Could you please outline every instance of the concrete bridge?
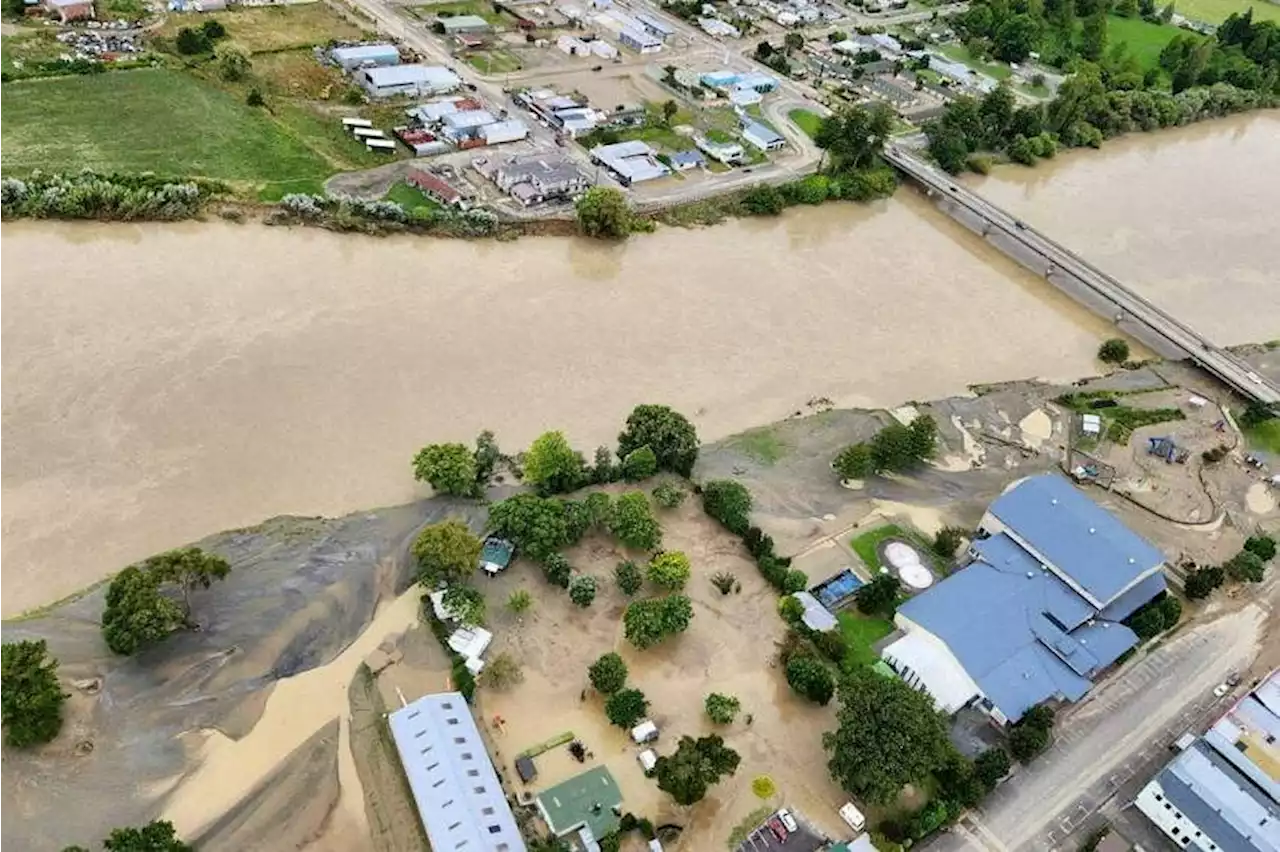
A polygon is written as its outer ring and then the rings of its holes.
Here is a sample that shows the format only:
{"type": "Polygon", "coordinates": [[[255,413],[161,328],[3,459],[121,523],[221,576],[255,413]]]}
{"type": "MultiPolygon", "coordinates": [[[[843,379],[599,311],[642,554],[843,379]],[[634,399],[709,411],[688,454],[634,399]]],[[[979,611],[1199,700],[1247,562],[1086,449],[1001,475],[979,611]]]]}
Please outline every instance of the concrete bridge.
{"type": "Polygon", "coordinates": [[[972,192],[902,148],[891,144],[884,151],[884,159],[923,187],[932,196],[941,198],[956,218],[975,220],[983,237],[1004,237],[1001,248],[1031,268],[1041,267],[1046,280],[1091,309],[1128,328],[1133,334],[1165,357],[1188,358],[1245,398],[1270,405],[1280,404],[1280,385],[1255,372],[1252,367],[1065,247],[972,192]],[[1039,264],[1026,263],[1026,254],[1038,260],[1039,264]]]}

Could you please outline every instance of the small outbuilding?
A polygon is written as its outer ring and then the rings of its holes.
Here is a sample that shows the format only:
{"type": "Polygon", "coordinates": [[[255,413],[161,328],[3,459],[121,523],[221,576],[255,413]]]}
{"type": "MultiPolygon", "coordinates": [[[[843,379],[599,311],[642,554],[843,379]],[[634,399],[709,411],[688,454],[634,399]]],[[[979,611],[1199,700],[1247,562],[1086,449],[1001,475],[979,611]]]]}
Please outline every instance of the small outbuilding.
{"type": "Polygon", "coordinates": [[[819,632],[827,632],[837,628],[839,623],[836,617],[808,591],[794,592],[793,597],[804,605],[803,623],[811,630],[819,632]]]}
{"type": "Polygon", "coordinates": [[[66,23],[77,20],[95,19],[96,15],[93,0],[44,0],[46,10],[58,16],[61,23],[66,23]]]}
{"type": "Polygon", "coordinates": [[[397,46],[388,43],[360,45],[333,48],[330,52],[331,60],[344,70],[349,71],[364,67],[386,67],[400,64],[400,56],[397,46]]]}

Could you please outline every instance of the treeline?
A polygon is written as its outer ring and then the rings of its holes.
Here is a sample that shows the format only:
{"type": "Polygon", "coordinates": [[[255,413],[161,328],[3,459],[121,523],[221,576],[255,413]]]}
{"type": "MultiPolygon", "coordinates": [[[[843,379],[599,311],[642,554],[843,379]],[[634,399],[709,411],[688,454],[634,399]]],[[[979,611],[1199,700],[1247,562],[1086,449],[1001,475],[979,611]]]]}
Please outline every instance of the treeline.
{"type": "Polygon", "coordinates": [[[0,209],[4,218],[35,218],[172,221],[194,217],[212,197],[229,192],[228,186],[219,182],[197,179],[182,180],[147,174],[102,174],[87,170],[74,175],[34,172],[26,178],[7,178],[0,182],[0,209]]]}
{"type": "Polygon", "coordinates": [[[268,223],[287,223],[300,222],[320,225],[333,230],[346,232],[353,231],[372,233],[391,231],[411,231],[449,236],[472,237],[493,236],[500,230],[499,220],[492,212],[480,209],[458,211],[451,208],[436,208],[418,207],[408,210],[398,203],[384,200],[365,200],[348,197],[297,193],[283,196],[274,216],[268,219],[268,223]]]}
{"type": "Polygon", "coordinates": [[[1192,33],[1179,34],[1160,53],[1159,64],[1170,76],[1172,91],[1176,93],[1198,86],[1209,86],[1224,82],[1245,90],[1280,93],[1280,26],[1271,21],[1254,21],[1251,8],[1242,14],[1232,14],[1218,28],[1214,37],[1206,37],[1192,33]]]}

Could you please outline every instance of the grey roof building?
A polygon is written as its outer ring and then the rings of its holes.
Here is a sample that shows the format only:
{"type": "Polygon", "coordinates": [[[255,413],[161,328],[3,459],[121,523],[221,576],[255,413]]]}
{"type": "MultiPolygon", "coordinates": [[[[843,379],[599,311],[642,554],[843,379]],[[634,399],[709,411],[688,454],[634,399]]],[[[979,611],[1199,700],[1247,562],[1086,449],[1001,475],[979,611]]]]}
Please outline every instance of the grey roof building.
{"type": "Polygon", "coordinates": [[[526,852],[525,845],[467,703],[459,692],[429,694],[389,715],[389,725],[431,848],[439,850],[465,849],[474,852],[526,852]]]}
{"type": "Polygon", "coordinates": [[[443,17],[438,17],[437,21],[447,35],[452,35],[464,33],[489,32],[492,28],[488,21],[477,15],[468,14],[443,17]]]}
{"type": "Polygon", "coordinates": [[[1094,679],[1138,643],[1136,634],[1120,622],[1166,589],[1162,554],[1061,477],[1049,475],[1029,478],[1009,489],[989,507],[969,552],[971,564],[900,606],[895,619],[905,635],[884,649],[883,656],[907,682],[929,693],[942,711],[950,713],[974,703],[1001,723],[1017,721],[1028,708],[1050,699],[1076,701],[1088,692],[1094,679]]]}
{"type": "Polygon", "coordinates": [[[670,169],[657,160],[654,150],[643,141],[633,140],[595,147],[590,150],[592,160],[604,166],[614,173],[625,187],[634,183],[663,177],[670,174],[670,169]]]}
{"type": "Polygon", "coordinates": [[[1231,709],[1142,789],[1135,801],[1135,806],[1178,846],[1198,852],[1277,852],[1280,848],[1280,736],[1280,671],[1275,672],[1231,709]]]}

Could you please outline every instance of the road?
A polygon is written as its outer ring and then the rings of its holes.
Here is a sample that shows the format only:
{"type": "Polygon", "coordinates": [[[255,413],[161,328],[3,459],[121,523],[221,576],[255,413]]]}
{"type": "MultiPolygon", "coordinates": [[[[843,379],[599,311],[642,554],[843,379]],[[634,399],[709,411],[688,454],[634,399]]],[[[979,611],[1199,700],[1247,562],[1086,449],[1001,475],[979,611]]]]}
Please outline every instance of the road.
{"type": "Polygon", "coordinates": [[[1254,603],[1202,625],[1190,625],[1169,640],[1133,660],[1062,717],[1051,749],[1002,785],[980,809],[928,844],[928,852],[1046,852],[1076,849],[1085,834],[1097,824],[1096,812],[1122,792],[1142,784],[1171,755],[1167,747],[1190,727],[1201,727],[1224,709],[1232,698],[1215,699],[1211,691],[1232,672],[1247,670],[1259,649],[1269,608],[1265,603],[1254,603]]]}
{"type": "MultiPolygon", "coordinates": [[[[1059,273],[1087,288],[1091,296],[1101,299],[1122,319],[1137,323],[1138,328],[1147,332],[1143,337],[1162,354],[1189,358],[1243,396],[1267,404],[1280,404],[1280,384],[1258,374],[1250,366],[1076,254],[973,192],[954,182],[951,177],[935,169],[898,146],[891,145],[885,149],[885,159],[939,197],[981,219],[985,223],[984,237],[992,230],[998,231],[1049,264],[1046,278],[1060,287],[1065,283],[1059,273]]],[[[1071,288],[1061,287],[1069,294],[1078,295],[1071,288]]]]}

